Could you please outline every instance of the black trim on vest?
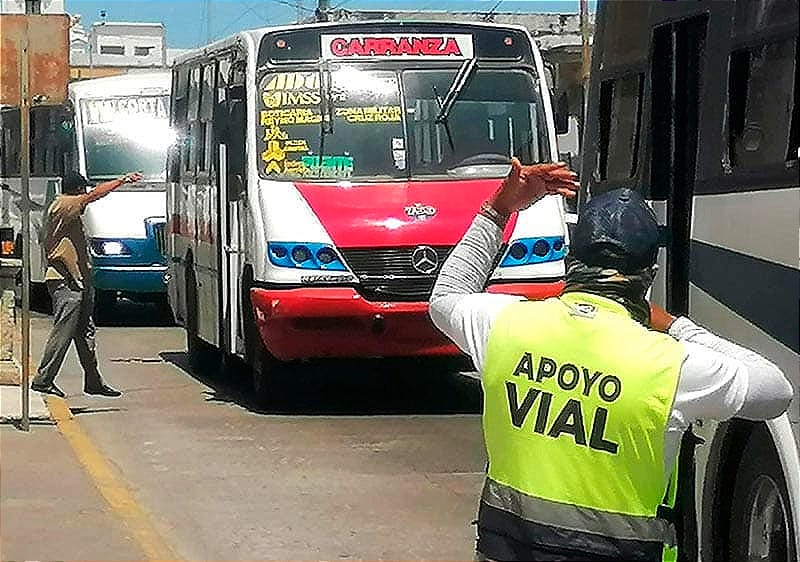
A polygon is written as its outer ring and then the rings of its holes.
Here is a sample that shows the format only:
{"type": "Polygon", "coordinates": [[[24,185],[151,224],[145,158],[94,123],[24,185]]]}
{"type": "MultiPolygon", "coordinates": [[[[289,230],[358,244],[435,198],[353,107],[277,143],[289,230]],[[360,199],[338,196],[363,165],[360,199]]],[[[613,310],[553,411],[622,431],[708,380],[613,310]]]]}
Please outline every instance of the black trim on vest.
{"type": "Polygon", "coordinates": [[[495,508],[482,501],[479,508],[477,550],[489,559],[500,561],[514,561],[533,560],[544,562],[580,562],[584,561],[601,562],[623,561],[632,562],[661,562],[663,553],[663,542],[644,541],[610,538],[589,533],[550,526],[528,521],[506,511],[495,508]]]}

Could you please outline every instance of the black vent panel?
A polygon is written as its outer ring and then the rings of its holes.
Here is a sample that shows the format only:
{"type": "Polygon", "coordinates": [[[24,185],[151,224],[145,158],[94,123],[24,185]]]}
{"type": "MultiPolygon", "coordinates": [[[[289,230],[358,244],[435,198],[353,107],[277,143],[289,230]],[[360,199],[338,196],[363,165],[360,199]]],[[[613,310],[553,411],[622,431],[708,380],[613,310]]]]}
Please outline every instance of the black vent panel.
{"type": "Polygon", "coordinates": [[[452,250],[452,246],[430,246],[437,259],[435,269],[428,273],[423,273],[414,268],[414,253],[419,246],[399,248],[361,248],[339,249],[346,263],[358,278],[360,283],[358,290],[363,297],[371,301],[408,302],[421,302],[429,299],[437,275],[444,261],[452,250]]]}

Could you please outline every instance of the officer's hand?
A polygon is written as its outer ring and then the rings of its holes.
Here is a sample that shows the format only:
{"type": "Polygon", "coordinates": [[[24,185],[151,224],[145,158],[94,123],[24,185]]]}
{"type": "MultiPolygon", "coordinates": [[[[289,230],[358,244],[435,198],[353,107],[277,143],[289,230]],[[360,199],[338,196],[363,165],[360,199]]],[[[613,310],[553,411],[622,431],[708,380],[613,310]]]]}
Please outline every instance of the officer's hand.
{"type": "Polygon", "coordinates": [[[546,195],[560,195],[570,198],[575,197],[579,185],[576,181],[578,176],[566,167],[565,163],[548,163],[523,166],[518,159],[512,158],[512,170],[489,202],[494,209],[503,215],[509,215],[515,212],[525,209],[546,195]]]}
{"type": "Polygon", "coordinates": [[[142,180],[143,177],[141,173],[137,172],[133,172],[127,174],[120,179],[124,183],[135,183],[142,180]]]}
{"type": "Polygon", "coordinates": [[[650,307],[651,325],[652,329],[661,332],[667,333],[670,327],[676,318],[661,307],[651,302],[650,307]]]}

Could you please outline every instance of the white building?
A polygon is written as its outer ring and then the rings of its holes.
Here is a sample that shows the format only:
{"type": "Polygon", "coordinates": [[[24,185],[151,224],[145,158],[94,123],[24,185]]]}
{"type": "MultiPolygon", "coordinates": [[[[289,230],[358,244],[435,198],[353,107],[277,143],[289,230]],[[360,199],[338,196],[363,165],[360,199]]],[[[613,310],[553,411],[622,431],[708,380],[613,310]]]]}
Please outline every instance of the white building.
{"type": "Polygon", "coordinates": [[[65,13],[64,0],[0,0],[0,13],[7,14],[23,14],[27,13],[38,14],[61,14],[65,13]]]}
{"type": "Polygon", "coordinates": [[[95,66],[134,67],[163,67],[166,62],[166,50],[164,26],[160,23],[108,22],[100,22],[93,24],[89,37],[90,64],[95,66]]]}

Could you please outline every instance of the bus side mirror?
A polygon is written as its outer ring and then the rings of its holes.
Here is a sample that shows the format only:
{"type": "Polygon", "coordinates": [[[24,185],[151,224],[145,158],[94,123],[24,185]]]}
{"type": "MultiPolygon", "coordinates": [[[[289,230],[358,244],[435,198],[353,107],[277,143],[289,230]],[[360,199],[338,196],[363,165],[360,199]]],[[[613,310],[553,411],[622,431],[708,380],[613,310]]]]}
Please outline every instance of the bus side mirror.
{"type": "Polygon", "coordinates": [[[577,160],[580,152],[580,139],[578,118],[574,115],[568,115],[566,119],[566,130],[562,133],[557,134],[557,142],[559,155],[562,160],[570,163],[577,160]]]}

